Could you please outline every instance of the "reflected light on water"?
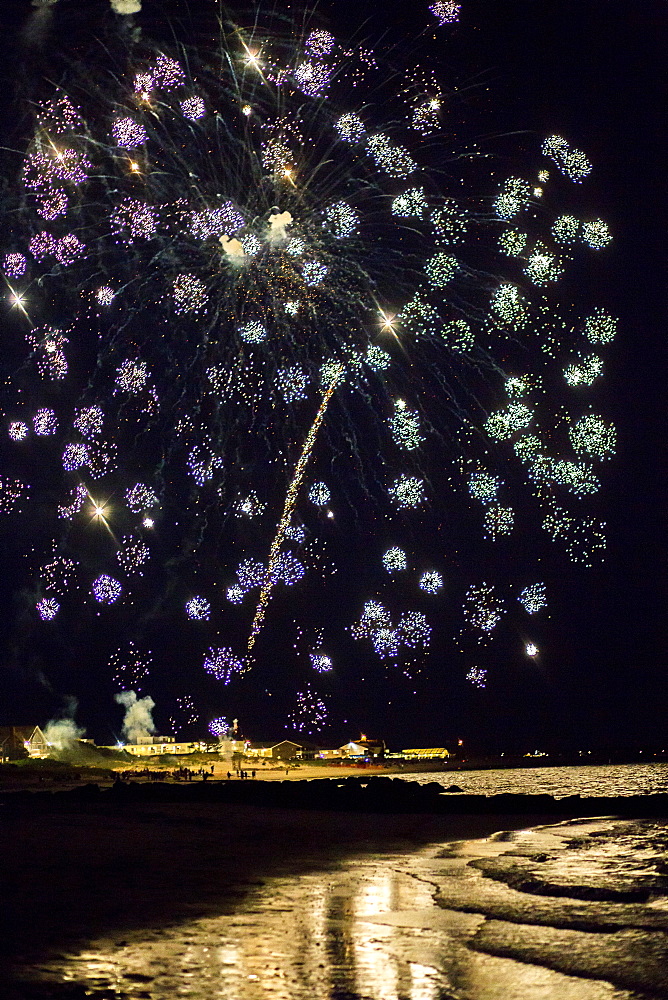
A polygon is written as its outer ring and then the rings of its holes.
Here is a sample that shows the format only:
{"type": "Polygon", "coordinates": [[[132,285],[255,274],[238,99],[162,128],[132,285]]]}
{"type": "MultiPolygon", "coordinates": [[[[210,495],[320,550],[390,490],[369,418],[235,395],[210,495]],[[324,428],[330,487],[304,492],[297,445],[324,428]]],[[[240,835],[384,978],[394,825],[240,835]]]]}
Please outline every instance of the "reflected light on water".
{"type": "Polygon", "coordinates": [[[439,1000],[446,995],[444,977],[414,949],[420,929],[391,924],[395,916],[433,907],[434,886],[409,870],[418,854],[351,862],[326,872],[268,879],[263,886],[251,888],[232,914],[207,917],[173,927],[131,933],[119,942],[101,939],[80,952],[42,966],[41,981],[77,984],[95,996],[97,992],[112,989],[120,998],[166,1000],[182,995],[201,1000],[217,997],[229,1000],[329,1000],[333,997],[362,997],[374,1000],[439,1000]]]}
{"type": "MultiPolygon", "coordinates": [[[[436,845],[406,853],[375,855],[331,864],[323,870],[272,878],[235,888],[219,905],[228,911],[169,926],[120,933],[93,941],[77,953],[60,955],[24,977],[40,981],[38,996],[89,996],[96,1000],[173,1000],[182,996],[196,1000],[487,1000],[631,1000],[633,995],[585,972],[584,978],[545,967],[528,952],[518,960],[477,949],[481,936],[503,934],[520,949],[525,936],[563,933],[550,927],[527,927],[479,912],[463,912],[451,907],[456,897],[480,901],[513,891],[486,879],[466,862],[511,851],[519,835],[532,833],[525,830],[452,846],[436,845]]],[[[535,829],[530,849],[558,855],[555,862],[543,861],[543,868],[554,867],[553,876],[569,882],[571,850],[556,850],[573,835],[571,827],[535,829]]],[[[609,870],[613,850],[593,842],[590,863],[609,870]]],[[[618,859],[619,866],[638,862],[634,854],[640,845],[629,840],[628,851],[618,859]]],[[[575,830],[581,836],[609,821],[579,821],[575,830]]],[[[571,905],[555,899],[553,908],[571,905]]],[[[644,850],[650,863],[650,844],[644,850]]]]}

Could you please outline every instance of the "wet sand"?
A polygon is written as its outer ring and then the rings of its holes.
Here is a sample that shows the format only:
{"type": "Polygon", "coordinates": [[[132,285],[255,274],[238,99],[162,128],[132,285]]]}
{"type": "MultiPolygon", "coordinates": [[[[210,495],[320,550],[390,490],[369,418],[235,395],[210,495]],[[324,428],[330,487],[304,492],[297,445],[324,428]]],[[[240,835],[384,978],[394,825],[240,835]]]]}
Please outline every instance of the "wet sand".
{"type": "MultiPolygon", "coordinates": [[[[196,918],[235,912],[248,895],[277,877],[299,877],[310,872],[336,868],[344,861],[371,855],[411,852],[425,844],[492,833],[501,823],[494,817],[347,814],[226,804],[128,802],[123,804],[78,802],[61,795],[57,809],[0,807],[1,894],[4,927],[0,939],[0,953],[5,966],[21,973],[59,953],[80,949],[91,939],[109,935],[117,943],[129,934],[154,932],[196,918]]],[[[26,992],[27,987],[16,987],[15,997],[58,995],[26,992]]],[[[513,826],[513,817],[503,817],[503,826],[513,826]]],[[[516,826],[527,821],[517,816],[516,826]]]]}
{"type": "MultiPolygon", "coordinates": [[[[668,958],[664,942],[668,913],[646,902],[620,909],[606,902],[540,899],[516,882],[544,863],[535,858],[569,854],[559,836],[546,832],[488,837],[495,831],[554,823],[554,816],[378,814],[268,808],[225,802],[114,800],[110,792],[96,800],[64,794],[0,805],[3,931],[0,941],[6,971],[0,980],[2,1000],[84,1000],[170,1000],[181,995],[206,1000],[545,1000],[666,1000],[660,973],[668,958]]],[[[623,864],[637,867],[635,840],[623,864]]],[[[550,878],[565,878],[552,866],[550,878]]]]}

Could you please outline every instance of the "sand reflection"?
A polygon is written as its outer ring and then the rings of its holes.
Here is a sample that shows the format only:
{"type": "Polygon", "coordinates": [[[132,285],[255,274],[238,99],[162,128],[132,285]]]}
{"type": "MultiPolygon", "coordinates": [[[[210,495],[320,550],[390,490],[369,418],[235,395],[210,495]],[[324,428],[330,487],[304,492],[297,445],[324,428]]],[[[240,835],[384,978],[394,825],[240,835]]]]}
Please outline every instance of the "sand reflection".
{"type": "Polygon", "coordinates": [[[485,920],[481,915],[443,910],[435,905],[437,886],[444,878],[468,881],[467,857],[439,859],[437,846],[412,853],[347,861],[326,871],[271,878],[250,890],[229,912],[126,936],[124,940],[99,939],[77,954],[66,955],[40,968],[38,977],[54,989],[50,996],[59,997],[58,986],[74,985],[94,998],[113,996],[121,1000],[172,1000],[176,997],[230,1000],[501,1000],[623,1000],[630,995],[599,981],[585,981],[533,966],[470,951],[466,944],[485,920]]]}

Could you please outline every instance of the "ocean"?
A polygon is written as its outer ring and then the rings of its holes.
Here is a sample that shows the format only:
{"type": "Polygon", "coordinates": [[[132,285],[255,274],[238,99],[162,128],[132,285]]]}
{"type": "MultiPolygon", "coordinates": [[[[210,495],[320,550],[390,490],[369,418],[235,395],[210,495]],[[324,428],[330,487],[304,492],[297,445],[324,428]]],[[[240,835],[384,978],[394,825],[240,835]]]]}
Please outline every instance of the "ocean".
{"type": "MultiPolygon", "coordinates": [[[[441,840],[411,849],[338,854],[316,870],[300,869],[258,881],[205,916],[95,937],[81,947],[64,950],[35,967],[11,999],[174,1000],[178,998],[234,1000],[666,1000],[668,996],[668,826],[666,820],[632,820],[605,817],[495,832],[483,839],[441,840]]],[[[618,767],[555,768],[420,775],[417,780],[457,781],[466,792],[547,792],[558,795],[629,794],[667,790],[667,764],[618,767]]]]}
{"type": "Polygon", "coordinates": [[[455,783],[466,793],[489,795],[505,793],[532,794],[549,794],[559,798],[577,794],[583,796],[624,796],[668,792],[668,761],[645,764],[635,764],[520,768],[471,771],[423,772],[394,775],[423,784],[434,780],[448,786],[455,783]]]}

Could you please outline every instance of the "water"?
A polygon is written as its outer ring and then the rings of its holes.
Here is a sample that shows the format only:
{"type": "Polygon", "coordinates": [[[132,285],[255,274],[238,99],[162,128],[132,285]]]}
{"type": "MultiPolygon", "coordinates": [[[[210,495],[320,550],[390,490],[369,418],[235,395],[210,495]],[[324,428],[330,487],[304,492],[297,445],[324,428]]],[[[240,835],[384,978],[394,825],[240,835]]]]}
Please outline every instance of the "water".
{"type": "MultiPolygon", "coordinates": [[[[129,928],[122,922],[78,945],[73,943],[36,965],[18,970],[10,1000],[176,1000],[479,1000],[666,1000],[668,996],[668,824],[662,821],[603,819],[573,821],[460,841],[446,839],[413,849],[372,850],[348,858],[333,850],[318,867],[293,865],[293,870],[261,879],[247,874],[244,890],[210,898],[205,915],[180,912],[177,920],[129,928]]],[[[667,790],[668,764],[583,767],[406,775],[410,780],[456,782],[470,792],[549,792],[557,795],[626,794],[667,790]]],[[[122,816],[104,844],[104,865],[119,863],[108,854],[124,834],[134,846],[144,823],[152,850],[165,854],[178,835],[178,809],[138,811],[134,828],[122,816]]],[[[363,821],[355,816],[310,818],[306,812],[284,819],[270,810],[238,819],[240,842],[261,836],[254,815],[264,818],[271,841],[291,822],[295,830],[340,822],[342,831],[363,821]]],[[[196,862],[208,870],[219,854],[211,821],[220,822],[220,812],[200,812],[183,820],[180,850],[198,828],[207,835],[196,862]],[[215,853],[205,855],[206,842],[215,853]]],[[[158,867],[137,877],[136,892],[151,893],[156,872],[169,881],[171,869],[158,867]]],[[[390,820],[382,816],[369,827],[381,830],[390,820]]],[[[56,819],[49,823],[49,836],[59,837],[56,819]]],[[[71,837],[72,821],[64,816],[63,827],[71,837]]]]}
{"type": "Polygon", "coordinates": [[[532,794],[549,794],[559,798],[577,794],[583,796],[625,796],[668,792],[668,761],[646,764],[521,768],[472,771],[427,772],[399,775],[407,780],[413,780],[423,784],[434,780],[445,785],[456,784],[466,793],[489,795],[505,793],[532,794]]]}
{"type": "Polygon", "coordinates": [[[167,1000],[177,997],[230,1000],[651,1000],[668,997],[668,898],[656,866],[666,858],[667,830],[656,823],[583,821],[450,845],[435,845],[407,854],[358,859],[321,872],[274,878],[252,892],[229,913],[183,922],[176,926],[93,940],[78,952],[66,954],[36,969],[23,997],[78,997],[167,1000]],[[519,892],[507,884],[519,873],[541,867],[541,886],[557,887],[567,894],[556,897],[519,892]],[[585,885],[603,884],[607,902],[582,899],[585,885]],[[629,902],[622,898],[641,886],[646,902],[629,902]]]}

